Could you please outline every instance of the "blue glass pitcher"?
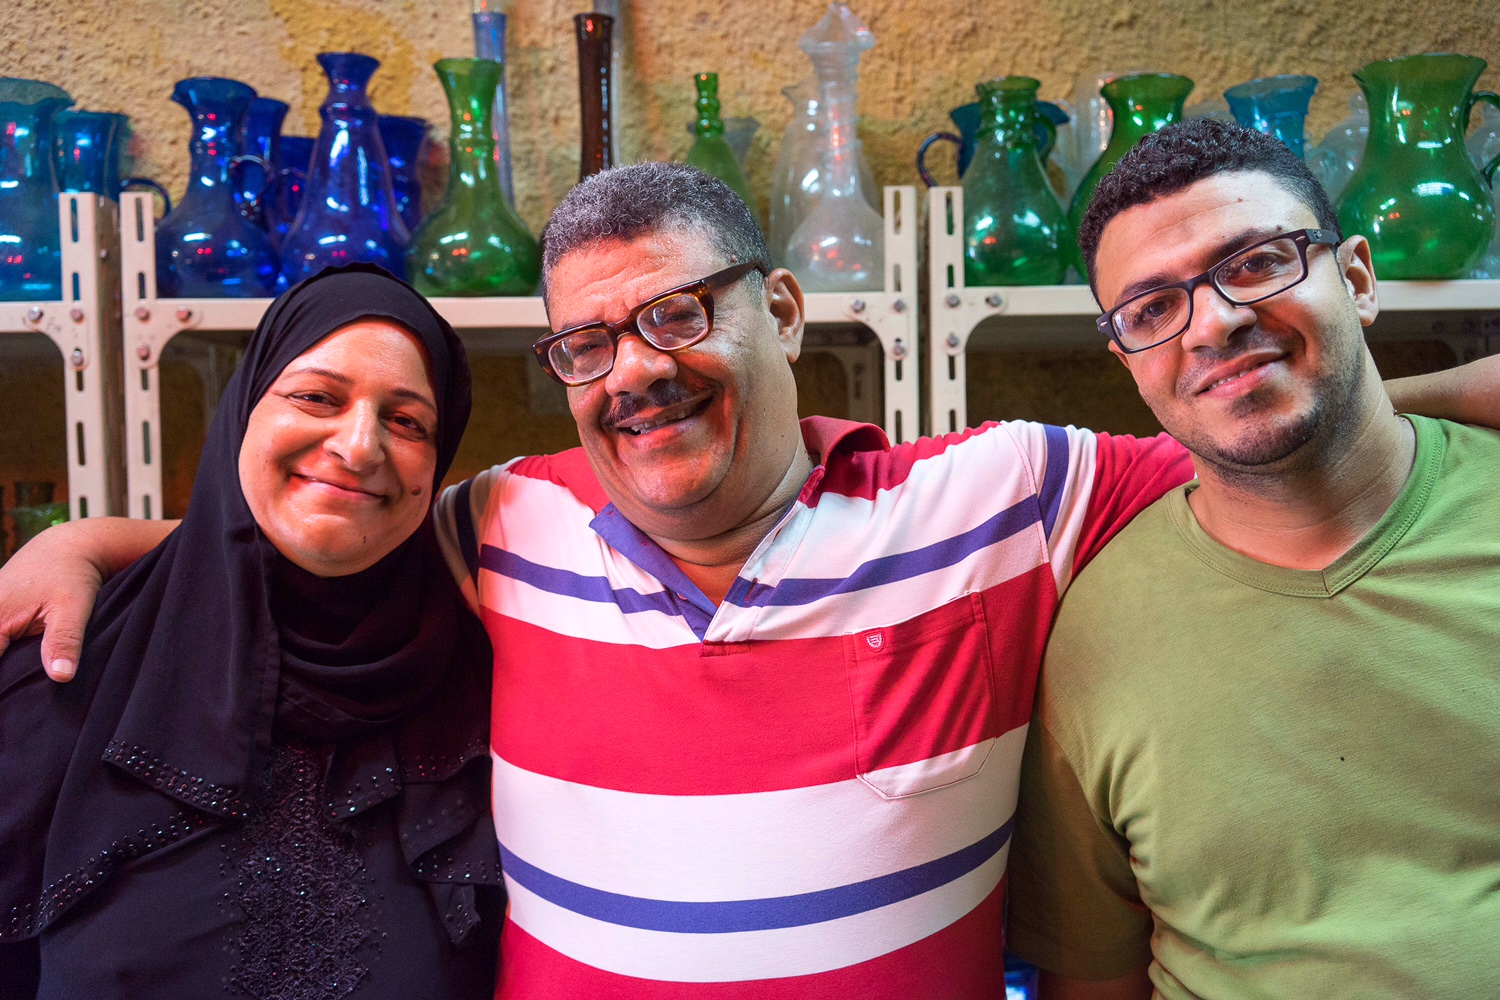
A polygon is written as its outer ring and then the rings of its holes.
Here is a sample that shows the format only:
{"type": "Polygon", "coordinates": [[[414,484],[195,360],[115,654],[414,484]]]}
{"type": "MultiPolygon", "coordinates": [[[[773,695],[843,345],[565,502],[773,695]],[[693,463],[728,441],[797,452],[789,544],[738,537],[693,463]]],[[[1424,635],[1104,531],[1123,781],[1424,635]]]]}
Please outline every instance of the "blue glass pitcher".
{"type": "Polygon", "coordinates": [[[270,201],[266,210],[274,228],[272,232],[273,241],[279,246],[284,242],[286,235],[300,208],[316,140],[311,137],[281,135],[279,146],[279,156],[275,164],[278,175],[266,194],[270,201]]]}
{"type": "Polygon", "coordinates": [[[61,236],[59,228],[53,151],[53,118],[57,112],[73,103],[70,95],[54,85],[38,81],[0,77],[0,301],[49,301],[62,299],[61,236]]]}
{"type": "Polygon", "coordinates": [[[375,58],[355,53],[320,53],[317,58],[328,77],[330,90],[319,111],[323,124],[315,147],[301,206],[282,244],[281,261],[287,279],[292,285],[327,266],[361,261],[379,265],[399,277],[405,276],[404,252],[410,236],[397,208],[386,151],[378,127],[378,117],[367,95],[368,81],[380,64],[375,58]]]}
{"type": "Polygon", "coordinates": [[[1254,129],[1279,139],[1300,157],[1304,155],[1304,126],[1309,104],[1318,82],[1314,76],[1286,74],[1252,80],[1224,90],[1224,96],[1235,119],[1241,126],[1254,129]]]}
{"type": "Polygon", "coordinates": [[[143,186],[150,188],[162,197],[168,213],[173,205],[165,188],[153,180],[142,177],[121,177],[121,161],[129,120],[124,114],[69,109],[57,112],[54,118],[54,139],[56,150],[56,174],[60,191],[93,193],[117,200],[120,192],[130,187],[143,186]]]}
{"type": "Polygon", "coordinates": [[[178,82],[171,99],[184,107],[192,118],[190,181],[181,202],[156,225],[158,294],[163,297],[265,297],[277,294],[278,274],[276,255],[268,234],[253,222],[236,197],[242,121],[256,92],[245,83],[218,77],[197,77],[178,82]]]}
{"type": "Polygon", "coordinates": [[[421,189],[419,174],[420,154],[429,124],[423,118],[380,115],[379,129],[386,151],[391,172],[392,186],[399,212],[408,230],[413,233],[422,220],[421,189]]]}
{"type": "Polygon", "coordinates": [[[251,103],[243,121],[241,133],[241,149],[256,159],[247,160],[239,172],[237,196],[242,204],[248,207],[255,222],[272,234],[274,244],[277,236],[272,210],[271,186],[277,183],[280,163],[280,132],[283,121],[289,109],[286,103],[272,98],[256,97],[251,103]]]}

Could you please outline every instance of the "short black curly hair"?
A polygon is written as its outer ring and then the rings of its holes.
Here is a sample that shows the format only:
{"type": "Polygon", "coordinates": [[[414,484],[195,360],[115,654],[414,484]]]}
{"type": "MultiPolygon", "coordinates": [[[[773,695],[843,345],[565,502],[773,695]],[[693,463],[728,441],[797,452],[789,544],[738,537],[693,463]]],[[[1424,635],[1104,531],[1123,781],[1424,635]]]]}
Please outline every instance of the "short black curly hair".
{"type": "Polygon", "coordinates": [[[1326,192],[1300,157],[1279,140],[1255,130],[1212,118],[1198,118],[1172,124],[1141,139],[1100,182],[1081,223],[1078,239],[1087,267],[1090,285],[1096,288],[1095,261],[1102,232],[1109,221],[1125,210],[1177,192],[1206,177],[1226,171],[1254,171],[1271,175],[1315,214],[1319,227],[1337,232],[1342,239],[1335,210],[1326,192]]]}

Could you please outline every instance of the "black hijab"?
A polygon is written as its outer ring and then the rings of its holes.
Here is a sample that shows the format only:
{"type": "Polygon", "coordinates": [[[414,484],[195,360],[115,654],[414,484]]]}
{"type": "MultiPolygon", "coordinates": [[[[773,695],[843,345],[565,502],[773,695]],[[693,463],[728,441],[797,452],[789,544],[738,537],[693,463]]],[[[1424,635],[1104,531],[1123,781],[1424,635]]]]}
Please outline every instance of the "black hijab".
{"type": "Polygon", "coordinates": [[[244,815],[253,801],[272,740],[293,738],[329,746],[323,806],[340,821],[393,798],[402,853],[415,876],[427,883],[451,937],[459,944],[478,925],[474,885],[499,883],[497,844],[489,812],[488,726],[490,647],[481,625],[464,607],[429,521],[376,565],[354,576],[320,579],[282,558],[259,530],[240,488],[238,457],[252,409],[288,364],[340,327],[363,318],[388,319],[413,332],[425,347],[438,408],[437,467],[428,494],[432,497],[453,459],[470,412],[471,389],[463,346],[447,323],[416,291],[373,265],[326,268],[279,297],[263,317],[222,399],[202,452],[187,516],[167,540],[104,586],[90,622],[76,681],[58,689],[63,712],[80,711],[77,746],[60,783],[44,849],[34,860],[4,858],[0,913],[11,906],[11,933],[35,934],[106,880],[122,864],[244,815]]]}

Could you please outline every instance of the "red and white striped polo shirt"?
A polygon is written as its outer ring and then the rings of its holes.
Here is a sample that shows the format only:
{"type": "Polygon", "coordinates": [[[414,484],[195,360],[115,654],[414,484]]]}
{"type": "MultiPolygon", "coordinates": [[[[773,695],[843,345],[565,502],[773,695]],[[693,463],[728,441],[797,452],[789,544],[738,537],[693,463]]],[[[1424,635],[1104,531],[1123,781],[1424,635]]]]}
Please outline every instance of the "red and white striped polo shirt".
{"type": "Polygon", "coordinates": [[[609,505],[581,450],[513,461],[443,494],[438,509],[439,532],[494,642],[494,813],[510,899],[498,995],[501,999],[807,997],[967,1000],[1003,996],[1001,942],[1003,876],[1016,800],[1019,763],[1044,644],[1061,591],[1078,568],[1138,511],[1192,475],[1186,452],[1169,438],[1133,439],[1017,421],[891,447],[877,427],[809,417],[802,433],[817,466],[789,512],[750,557],[723,603],[714,607],[660,548],[609,505]]]}

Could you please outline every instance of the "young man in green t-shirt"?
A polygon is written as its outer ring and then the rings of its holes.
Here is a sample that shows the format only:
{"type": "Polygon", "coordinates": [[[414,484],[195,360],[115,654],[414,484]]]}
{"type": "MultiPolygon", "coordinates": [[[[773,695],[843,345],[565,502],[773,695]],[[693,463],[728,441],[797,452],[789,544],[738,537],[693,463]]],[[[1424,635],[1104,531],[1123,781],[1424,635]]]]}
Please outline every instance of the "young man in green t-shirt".
{"type": "Polygon", "coordinates": [[[1340,232],[1329,200],[1300,160],[1273,138],[1212,120],[1194,120],[1144,139],[1101,184],[1079,234],[1111,344],[1164,427],[1193,452],[1199,479],[1142,512],[1071,585],[1051,637],[1028,740],[1010,869],[1010,946],[1045,970],[1043,997],[1477,997],[1497,996],[1500,912],[1497,908],[1497,650],[1500,613],[1496,432],[1395,413],[1362,337],[1379,310],[1369,242],[1340,232]]]}

